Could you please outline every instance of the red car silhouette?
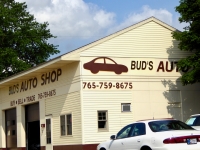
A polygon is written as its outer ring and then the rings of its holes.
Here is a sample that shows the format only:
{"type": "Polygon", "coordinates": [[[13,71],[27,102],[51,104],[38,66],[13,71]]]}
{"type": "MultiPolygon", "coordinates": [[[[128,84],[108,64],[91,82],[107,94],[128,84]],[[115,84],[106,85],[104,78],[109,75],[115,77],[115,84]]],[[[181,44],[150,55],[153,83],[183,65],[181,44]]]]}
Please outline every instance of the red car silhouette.
{"type": "Polygon", "coordinates": [[[92,60],[93,61],[88,62],[83,65],[84,69],[90,70],[93,74],[99,73],[97,72],[102,71],[111,71],[116,73],[117,74],[121,74],[123,72],[128,72],[128,68],[126,66],[119,64],[118,64],[113,60],[111,58],[105,57],[99,57],[92,60]],[[104,63],[94,62],[97,60],[99,60],[102,59],[104,63]],[[106,60],[110,62],[113,62],[113,64],[109,63],[106,63],[106,60]]]}

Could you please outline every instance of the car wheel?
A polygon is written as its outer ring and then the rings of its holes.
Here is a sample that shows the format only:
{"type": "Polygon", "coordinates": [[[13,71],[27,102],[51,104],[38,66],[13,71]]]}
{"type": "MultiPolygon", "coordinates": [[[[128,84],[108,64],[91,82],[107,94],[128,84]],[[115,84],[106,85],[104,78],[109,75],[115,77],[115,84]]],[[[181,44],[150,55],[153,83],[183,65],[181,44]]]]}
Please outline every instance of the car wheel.
{"type": "Polygon", "coordinates": [[[119,71],[115,71],[116,74],[121,74],[123,72],[119,71]]]}
{"type": "Polygon", "coordinates": [[[90,71],[94,74],[98,73],[100,71],[97,69],[93,69],[90,71]]]}
{"type": "Polygon", "coordinates": [[[147,146],[145,146],[140,149],[142,150],[151,150],[151,148],[147,146]]]}

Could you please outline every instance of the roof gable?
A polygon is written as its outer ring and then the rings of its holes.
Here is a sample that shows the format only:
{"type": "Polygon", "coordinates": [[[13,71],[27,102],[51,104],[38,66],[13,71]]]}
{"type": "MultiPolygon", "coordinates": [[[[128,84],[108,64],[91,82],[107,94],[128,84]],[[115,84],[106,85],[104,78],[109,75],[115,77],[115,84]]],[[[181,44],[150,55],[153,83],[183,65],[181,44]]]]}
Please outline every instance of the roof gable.
{"type": "Polygon", "coordinates": [[[170,32],[171,33],[173,31],[178,31],[178,30],[167,24],[161,21],[154,17],[151,17],[147,19],[135,24],[128,27],[112,34],[103,38],[88,44],[75,50],[61,56],[61,59],[64,60],[69,60],[75,58],[80,57],[80,53],[81,53],[91,48],[107,41],[117,37],[130,31],[140,27],[151,22],[153,22],[164,28],[170,32]]]}

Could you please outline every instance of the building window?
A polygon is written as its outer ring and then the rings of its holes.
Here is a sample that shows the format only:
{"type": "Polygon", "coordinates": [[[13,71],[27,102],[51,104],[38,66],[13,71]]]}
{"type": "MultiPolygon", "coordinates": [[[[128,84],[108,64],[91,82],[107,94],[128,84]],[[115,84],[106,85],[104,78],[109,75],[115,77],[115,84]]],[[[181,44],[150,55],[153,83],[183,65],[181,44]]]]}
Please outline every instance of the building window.
{"type": "Polygon", "coordinates": [[[46,140],[47,144],[51,144],[51,119],[46,119],[46,140]]]}
{"type": "Polygon", "coordinates": [[[60,122],[61,136],[68,135],[72,135],[72,114],[68,114],[60,116],[60,122]]]}
{"type": "Polygon", "coordinates": [[[121,111],[124,112],[130,112],[131,110],[131,103],[122,103],[121,106],[121,111]]]}
{"type": "Polygon", "coordinates": [[[98,130],[108,130],[108,116],[107,111],[98,111],[97,114],[98,112],[97,116],[98,114],[98,130]]]}
{"type": "Polygon", "coordinates": [[[65,122],[65,115],[61,116],[60,115],[60,119],[61,131],[61,135],[66,135],[65,122]]]}
{"type": "Polygon", "coordinates": [[[66,114],[67,120],[67,135],[72,135],[72,116],[73,115],[69,114],[67,116],[66,114]]]}

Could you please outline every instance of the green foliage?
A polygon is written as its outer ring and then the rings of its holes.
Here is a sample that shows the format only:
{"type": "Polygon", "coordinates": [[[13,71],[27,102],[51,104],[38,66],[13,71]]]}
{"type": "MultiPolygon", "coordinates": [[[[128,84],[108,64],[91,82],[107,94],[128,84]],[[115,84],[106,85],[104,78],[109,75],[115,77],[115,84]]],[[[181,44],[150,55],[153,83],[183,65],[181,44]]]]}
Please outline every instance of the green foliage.
{"type": "Polygon", "coordinates": [[[173,32],[173,38],[174,38],[180,42],[179,45],[180,50],[187,51],[191,51],[191,55],[187,57],[180,60],[177,65],[179,69],[184,68],[189,68],[189,71],[183,74],[181,78],[183,85],[192,84],[198,82],[200,82],[200,0],[180,0],[180,5],[176,7],[176,11],[180,13],[179,21],[182,23],[183,22],[187,23],[189,25],[185,27],[183,32],[173,32]]]}
{"type": "Polygon", "coordinates": [[[29,14],[26,10],[27,6],[25,3],[19,3],[12,0],[0,0],[0,80],[17,73],[28,69],[29,68],[39,64],[48,60],[51,55],[59,53],[59,50],[57,50],[57,46],[48,43],[47,40],[50,38],[56,38],[50,32],[47,28],[49,23],[45,22],[42,24],[38,23],[35,19],[33,15],[29,14]]]}

